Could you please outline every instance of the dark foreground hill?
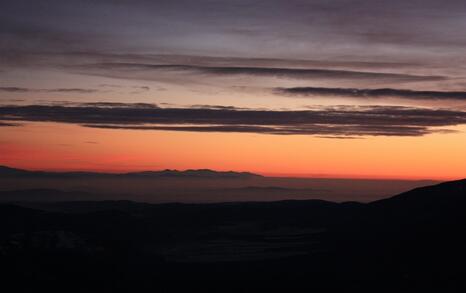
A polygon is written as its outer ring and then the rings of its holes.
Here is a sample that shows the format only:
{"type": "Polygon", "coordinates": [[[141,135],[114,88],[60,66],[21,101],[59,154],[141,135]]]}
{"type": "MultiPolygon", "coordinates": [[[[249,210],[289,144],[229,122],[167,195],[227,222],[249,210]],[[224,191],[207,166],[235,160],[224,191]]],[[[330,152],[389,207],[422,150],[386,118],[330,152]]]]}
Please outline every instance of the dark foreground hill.
{"type": "Polygon", "coordinates": [[[465,268],[466,260],[464,233],[466,226],[466,181],[462,180],[417,189],[383,200],[367,204],[318,201],[295,201],[210,204],[148,204],[125,201],[38,203],[28,203],[21,206],[8,204],[0,205],[0,274],[3,286],[14,286],[15,292],[37,290],[77,292],[150,292],[193,291],[198,288],[206,292],[258,292],[280,290],[284,292],[301,291],[305,289],[384,292],[411,292],[433,290],[444,292],[464,292],[466,288],[465,268]]]}

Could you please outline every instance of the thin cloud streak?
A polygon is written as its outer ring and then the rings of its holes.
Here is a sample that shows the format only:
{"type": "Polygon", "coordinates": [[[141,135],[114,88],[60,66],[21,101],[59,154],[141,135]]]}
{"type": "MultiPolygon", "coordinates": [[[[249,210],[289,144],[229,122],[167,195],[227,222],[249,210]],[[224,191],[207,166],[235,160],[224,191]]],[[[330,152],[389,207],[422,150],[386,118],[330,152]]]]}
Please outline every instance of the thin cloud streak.
{"type": "Polygon", "coordinates": [[[71,88],[67,88],[45,89],[36,89],[32,88],[16,87],[0,87],[0,92],[19,93],[76,93],[83,94],[94,93],[99,92],[99,90],[93,89],[71,88]]]}
{"type": "Polygon", "coordinates": [[[0,121],[0,127],[10,127],[21,126],[21,124],[13,123],[4,122],[0,121]]]}
{"type": "Polygon", "coordinates": [[[292,88],[279,88],[275,89],[275,92],[293,96],[308,96],[317,97],[321,96],[330,97],[348,97],[358,99],[369,99],[392,98],[397,98],[413,100],[453,100],[466,101],[466,92],[462,91],[421,91],[402,89],[383,88],[377,89],[342,88],[305,87],[294,87],[292,88]]]}

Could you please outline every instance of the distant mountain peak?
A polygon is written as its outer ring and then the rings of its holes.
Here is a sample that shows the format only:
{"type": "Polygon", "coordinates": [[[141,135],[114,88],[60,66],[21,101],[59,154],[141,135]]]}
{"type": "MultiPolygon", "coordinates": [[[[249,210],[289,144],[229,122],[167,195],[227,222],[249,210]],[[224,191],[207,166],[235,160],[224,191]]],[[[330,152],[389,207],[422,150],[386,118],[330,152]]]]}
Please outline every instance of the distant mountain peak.
{"type": "Polygon", "coordinates": [[[151,171],[133,172],[124,174],[122,175],[143,176],[166,177],[187,177],[210,178],[234,178],[257,177],[263,177],[260,175],[248,172],[224,171],[217,171],[209,169],[189,169],[182,171],[174,169],[166,169],[159,171],[151,171]]]}

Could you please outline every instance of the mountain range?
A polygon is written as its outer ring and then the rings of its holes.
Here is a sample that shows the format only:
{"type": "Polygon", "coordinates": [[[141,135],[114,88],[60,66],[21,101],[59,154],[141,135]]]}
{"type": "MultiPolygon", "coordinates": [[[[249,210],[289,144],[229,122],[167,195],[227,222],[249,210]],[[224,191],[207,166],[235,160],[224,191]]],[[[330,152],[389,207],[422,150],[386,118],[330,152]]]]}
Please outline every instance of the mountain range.
{"type": "Polygon", "coordinates": [[[190,203],[240,201],[265,201],[321,199],[338,202],[349,201],[369,202],[388,197],[414,188],[438,183],[438,181],[426,180],[368,179],[340,178],[303,178],[263,176],[247,172],[215,171],[206,169],[181,171],[173,170],[150,171],[123,173],[69,172],[32,171],[5,167],[0,167],[0,201],[10,200],[18,197],[27,198],[27,190],[33,190],[29,197],[33,200],[40,198],[47,200],[56,201],[58,191],[64,192],[62,200],[129,200],[155,203],[178,202],[190,203]]]}
{"type": "Polygon", "coordinates": [[[32,171],[4,166],[0,166],[0,177],[26,177],[53,178],[62,177],[69,178],[92,177],[107,177],[111,178],[116,177],[116,178],[123,177],[168,177],[191,178],[240,178],[263,177],[260,175],[248,172],[220,171],[216,171],[208,169],[197,169],[195,170],[191,169],[183,171],[169,169],[158,171],[147,171],[123,173],[108,173],[86,172],[58,172],[36,171],[32,171]]]}

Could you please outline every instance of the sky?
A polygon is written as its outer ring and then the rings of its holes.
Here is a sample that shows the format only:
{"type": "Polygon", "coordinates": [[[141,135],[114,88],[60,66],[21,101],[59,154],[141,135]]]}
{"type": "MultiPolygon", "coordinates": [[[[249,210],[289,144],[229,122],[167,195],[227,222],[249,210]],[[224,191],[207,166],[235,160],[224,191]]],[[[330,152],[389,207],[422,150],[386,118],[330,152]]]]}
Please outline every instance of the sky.
{"type": "Polygon", "coordinates": [[[230,1],[68,0],[16,1],[0,2],[0,164],[20,168],[50,170],[84,170],[118,172],[142,170],[207,168],[219,170],[248,171],[273,176],[427,179],[452,179],[466,177],[466,34],[466,2],[457,0],[436,1],[326,0],[244,0],[230,1]]]}

